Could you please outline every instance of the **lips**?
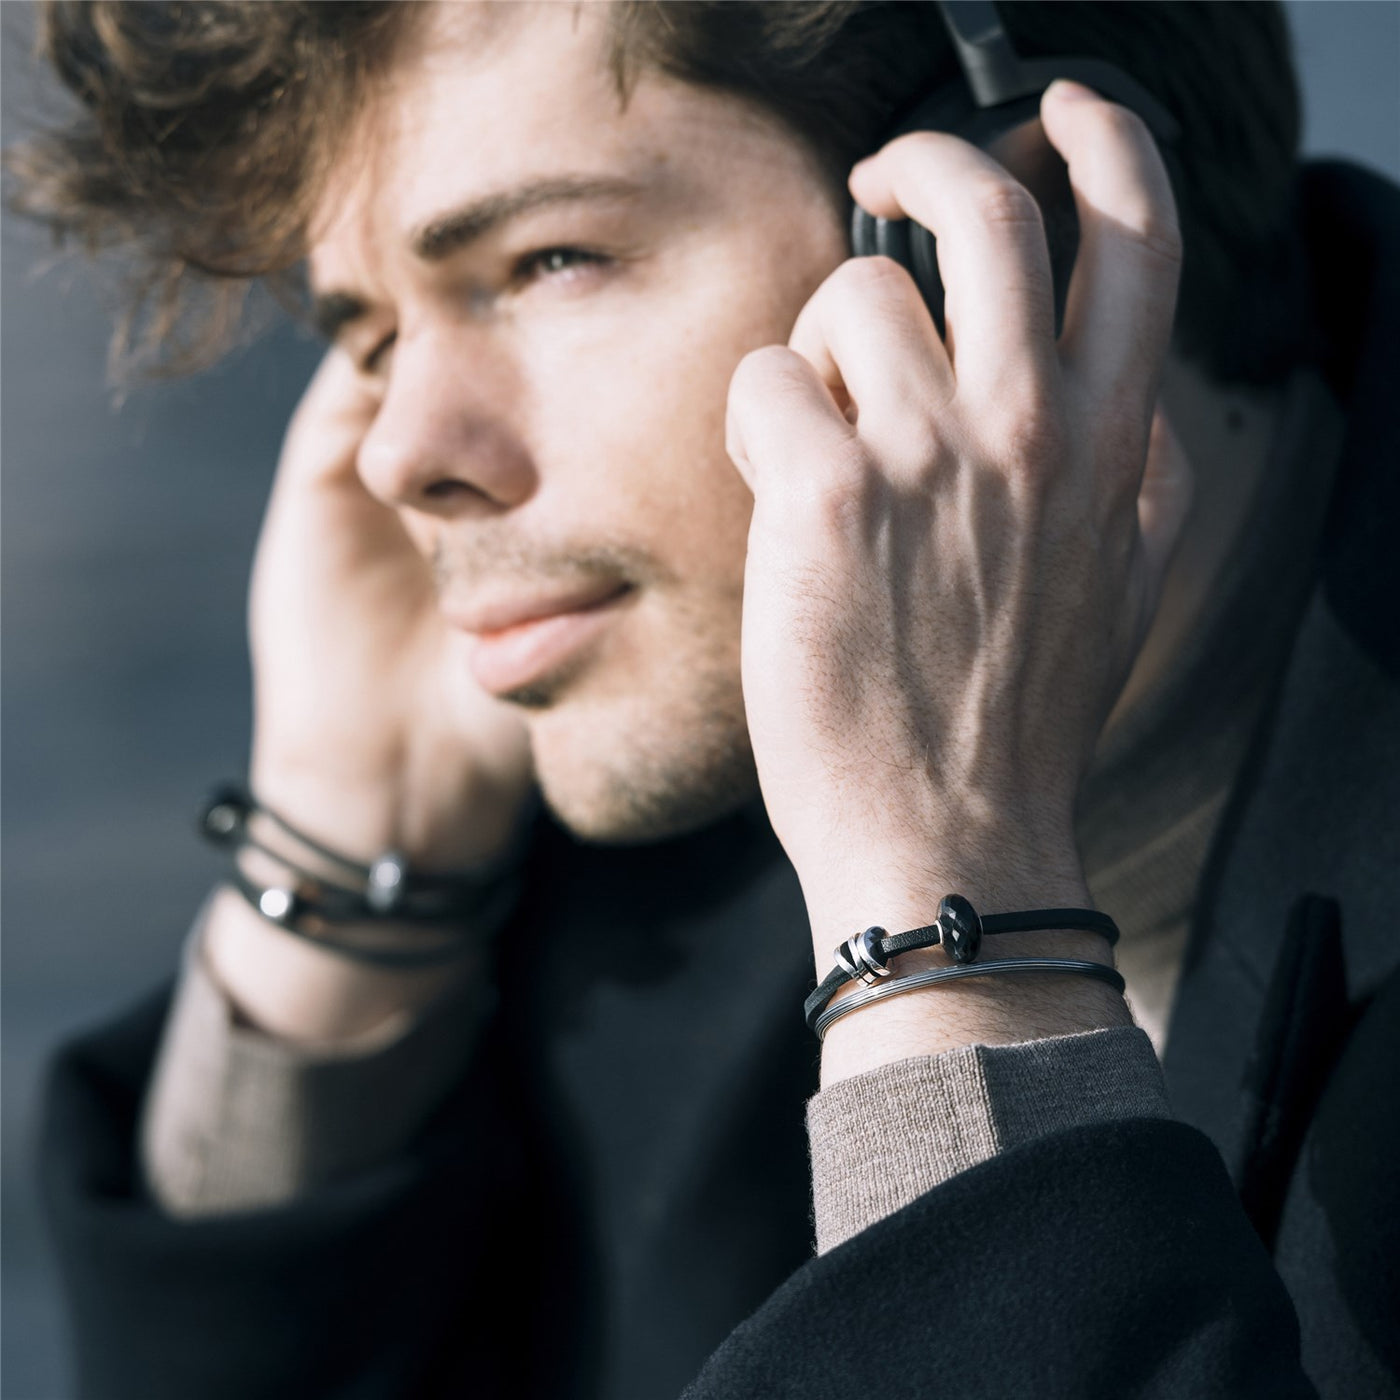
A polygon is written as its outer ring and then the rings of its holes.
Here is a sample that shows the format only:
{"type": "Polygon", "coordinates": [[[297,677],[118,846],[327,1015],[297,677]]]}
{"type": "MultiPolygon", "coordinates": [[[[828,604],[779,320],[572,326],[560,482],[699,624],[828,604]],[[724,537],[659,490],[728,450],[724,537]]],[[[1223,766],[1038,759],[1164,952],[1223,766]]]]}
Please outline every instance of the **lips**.
{"type": "Polygon", "coordinates": [[[630,591],[630,585],[609,580],[565,590],[528,594],[502,595],[494,599],[477,600],[469,608],[445,614],[449,623],[460,630],[482,635],[496,633],[533,621],[587,610],[630,591]]]}
{"type": "Polygon", "coordinates": [[[479,637],[470,662],[475,680],[486,692],[500,696],[533,684],[570,661],[611,624],[622,601],[633,592],[630,585],[611,581],[565,591],[501,598],[477,602],[469,609],[447,615],[450,624],[479,637]]]}

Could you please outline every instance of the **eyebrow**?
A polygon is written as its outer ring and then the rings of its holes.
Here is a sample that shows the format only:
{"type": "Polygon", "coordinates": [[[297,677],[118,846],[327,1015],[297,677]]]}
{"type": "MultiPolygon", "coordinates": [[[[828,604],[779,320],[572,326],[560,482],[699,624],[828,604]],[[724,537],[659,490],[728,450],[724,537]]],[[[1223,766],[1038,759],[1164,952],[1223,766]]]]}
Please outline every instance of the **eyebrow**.
{"type": "MultiPolygon", "coordinates": [[[[492,193],[438,216],[415,229],[409,236],[409,246],[414,256],[428,264],[443,261],[511,221],[542,208],[564,204],[634,199],[644,191],[637,181],[616,177],[578,176],[555,176],[532,181],[503,191],[492,193]]],[[[369,304],[356,294],[334,290],[312,296],[311,320],[319,335],[333,342],[343,329],[367,313],[369,304]]]]}

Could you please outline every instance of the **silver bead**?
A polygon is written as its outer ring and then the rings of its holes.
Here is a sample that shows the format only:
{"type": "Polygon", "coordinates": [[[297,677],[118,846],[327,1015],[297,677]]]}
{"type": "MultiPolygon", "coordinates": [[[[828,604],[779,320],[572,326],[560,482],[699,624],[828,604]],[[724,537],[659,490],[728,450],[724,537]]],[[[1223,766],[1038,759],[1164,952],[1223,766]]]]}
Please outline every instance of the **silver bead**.
{"type": "Polygon", "coordinates": [[[273,887],[261,892],[258,905],[260,911],[266,918],[279,923],[285,920],[291,912],[294,904],[295,897],[293,892],[285,888],[273,887]]]}
{"type": "Polygon", "coordinates": [[[394,910],[402,900],[404,883],[407,873],[407,863],[403,856],[394,852],[386,852],[372,863],[369,874],[366,900],[370,907],[378,913],[385,914],[394,910]]]}

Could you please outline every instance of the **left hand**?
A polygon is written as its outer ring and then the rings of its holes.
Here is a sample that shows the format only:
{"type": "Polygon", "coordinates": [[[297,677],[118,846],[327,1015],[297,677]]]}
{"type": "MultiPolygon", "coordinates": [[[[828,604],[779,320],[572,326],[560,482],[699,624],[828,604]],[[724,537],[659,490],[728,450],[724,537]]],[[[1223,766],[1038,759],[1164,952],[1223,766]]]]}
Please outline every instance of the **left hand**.
{"type": "Polygon", "coordinates": [[[914,217],[934,232],[946,294],[947,342],[941,341],[909,275],[885,258],[852,259],[835,270],[802,311],[788,345],[755,351],[738,366],[729,396],[729,452],[755,495],[745,582],[742,674],[749,728],[768,814],[801,879],[822,964],[834,943],[872,922],[899,929],[931,920],[940,896],[956,888],[985,911],[1087,902],[1073,835],[1073,803],[1098,735],[1144,637],[1189,496],[1189,477],[1155,401],[1173,319],[1181,249],[1174,203],[1162,161],[1139,118],[1075,85],[1055,85],[1041,103],[1045,133],[1068,163],[1082,233],[1062,337],[1055,341],[1050,268],[1039,210],[1029,193],[988,156],[949,134],[902,136],[852,172],[851,193],[874,214],[914,217]]]}

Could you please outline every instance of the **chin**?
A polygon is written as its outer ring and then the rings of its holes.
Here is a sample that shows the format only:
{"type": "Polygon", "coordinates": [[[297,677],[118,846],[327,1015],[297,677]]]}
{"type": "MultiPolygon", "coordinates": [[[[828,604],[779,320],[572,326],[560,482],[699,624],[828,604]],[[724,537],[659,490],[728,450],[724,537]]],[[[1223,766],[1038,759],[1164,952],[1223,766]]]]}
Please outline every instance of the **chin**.
{"type": "Polygon", "coordinates": [[[677,713],[656,707],[640,713],[637,704],[598,706],[562,704],[531,719],[533,760],[544,801],[559,822],[582,841],[612,845],[644,844],[696,831],[735,812],[758,796],[759,787],[738,687],[720,703],[705,707],[693,692],[677,713]]]}

